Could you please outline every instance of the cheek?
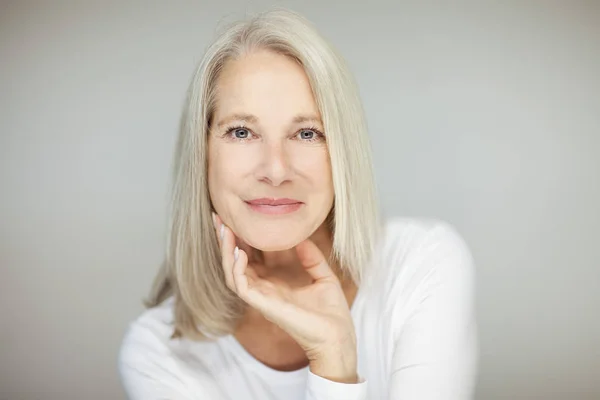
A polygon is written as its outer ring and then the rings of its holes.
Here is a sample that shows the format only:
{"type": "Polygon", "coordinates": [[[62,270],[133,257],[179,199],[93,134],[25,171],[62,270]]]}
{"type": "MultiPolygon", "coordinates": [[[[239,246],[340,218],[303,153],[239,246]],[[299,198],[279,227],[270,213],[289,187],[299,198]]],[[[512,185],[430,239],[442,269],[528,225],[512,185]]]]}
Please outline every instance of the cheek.
{"type": "Polygon", "coordinates": [[[241,178],[243,174],[248,171],[247,167],[248,163],[246,152],[240,151],[231,151],[235,149],[224,146],[220,146],[214,145],[210,152],[208,159],[208,170],[209,186],[215,188],[234,183],[241,178]]]}
{"type": "Polygon", "coordinates": [[[243,151],[243,148],[232,146],[220,145],[217,142],[210,150],[208,161],[208,183],[209,195],[214,207],[226,221],[229,218],[232,211],[231,206],[237,202],[238,196],[248,184],[248,175],[250,170],[252,161],[249,157],[248,151],[243,151]]]}
{"type": "Polygon", "coordinates": [[[209,147],[207,171],[209,192],[212,200],[218,203],[222,197],[225,188],[232,185],[232,168],[236,165],[227,162],[228,158],[227,154],[217,145],[213,145],[209,147]]]}
{"type": "Polygon", "coordinates": [[[320,194],[329,197],[333,197],[333,186],[330,159],[326,149],[319,149],[319,151],[315,151],[314,150],[299,159],[299,164],[298,166],[301,173],[310,178],[311,182],[315,189],[317,189],[320,194]]]}

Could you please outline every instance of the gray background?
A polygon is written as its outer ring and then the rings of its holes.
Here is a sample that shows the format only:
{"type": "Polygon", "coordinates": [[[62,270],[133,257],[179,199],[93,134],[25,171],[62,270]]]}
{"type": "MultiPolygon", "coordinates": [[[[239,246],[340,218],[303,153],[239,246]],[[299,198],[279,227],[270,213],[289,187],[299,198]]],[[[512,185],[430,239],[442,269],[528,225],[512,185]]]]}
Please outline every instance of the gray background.
{"type": "Polygon", "coordinates": [[[210,2],[2,1],[0,12],[0,325],[0,399],[123,399],[116,369],[117,350],[127,322],[136,316],[163,253],[169,170],[180,110],[189,77],[220,20],[228,21],[273,4],[287,5],[307,15],[345,55],[360,84],[371,131],[382,203],[388,215],[435,216],[453,223],[469,242],[478,265],[478,312],[481,354],[477,399],[600,399],[600,264],[598,250],[600,219],[600,1],[429,2],[339,1],[252,2],[223,0],[210,2]]]}

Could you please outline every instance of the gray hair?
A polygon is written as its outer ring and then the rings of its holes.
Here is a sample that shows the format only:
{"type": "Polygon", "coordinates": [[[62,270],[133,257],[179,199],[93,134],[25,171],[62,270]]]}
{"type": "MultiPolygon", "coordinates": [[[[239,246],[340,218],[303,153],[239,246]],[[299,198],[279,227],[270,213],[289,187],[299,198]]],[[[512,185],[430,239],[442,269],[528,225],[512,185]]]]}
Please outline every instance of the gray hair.
{"type": "Polygon", "coordinates": [[[207,185],[207,137],[215,102],[215,84],[218,76],[226,62],[258,49],[266,49],[292,58],[302,66],[309,79],[325,129],[330,157],[334,190],[334,205],[328,219],[333,236],[332,256],[346,274],[359,286],[381,233],[380,217],[374,179],[370,145],[361,102],[356,84],[343,59],[306,19],[294,12],[285,10],[272,10],[235,23],[227,28],[208,48],[191,81],[183,114],[176,148],[166,258],[159,272],[146,305],[152,308],[173,294],[175,298],[175,336],[186,336],[200,339],[231,333],[244,308],[241,300],[225,286],[217,240],[212,224],[211,215],[212,208],[207,185]]]}

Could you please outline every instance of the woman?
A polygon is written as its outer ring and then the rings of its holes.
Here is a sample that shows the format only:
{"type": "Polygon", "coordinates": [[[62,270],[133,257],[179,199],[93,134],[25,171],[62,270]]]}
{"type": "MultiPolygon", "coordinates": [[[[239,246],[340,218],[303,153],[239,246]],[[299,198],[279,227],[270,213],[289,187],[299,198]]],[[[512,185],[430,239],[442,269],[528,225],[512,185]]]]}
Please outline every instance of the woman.
{"type": "Polygon", "coordinates": [[[436,221],[396,219],[380,225],[366,128],[357,89],[342,59],[301,16],[285,11],[271,11],[231,26],[209,48],[191,83],[177,147],[167,259],[155,283],[148,310],[131,324],[120,353],[120,373],[130,399],[312,399],[317,400],[400,399],[465,399],[471,397],[475,367],[475,350],[472,259],[466,245],[450,226],[436,221]]]}

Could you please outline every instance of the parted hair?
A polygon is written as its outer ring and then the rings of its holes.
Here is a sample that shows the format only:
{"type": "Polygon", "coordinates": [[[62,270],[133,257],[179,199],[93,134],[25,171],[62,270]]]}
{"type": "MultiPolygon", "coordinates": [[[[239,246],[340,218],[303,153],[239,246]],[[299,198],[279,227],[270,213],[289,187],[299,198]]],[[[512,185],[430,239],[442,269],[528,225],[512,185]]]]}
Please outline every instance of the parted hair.
{"type": "Polygon", "coordinates": [[[308,77],[323,122],[331,165],[334,194],[334,204],[327,220],[333,239],[331,259],[339,265],[344,274],[360,286],[365,269],[369,266],[374,249],[381,233],[380,216],[368,134],[363,110],[356,83],[345,62],[338,53],[303,16],[288,10],[276,9],[252,16],[229,25],[221,32],[207,49],[190,82],[180,124],[180,128],[175,150],[167,234],[166,257],[156,277],[150,294],[146,302],[146,307],[155,307],[170,297],[174,297],[174,337],[184,337],[203,340],[231,333],[244,310],[244,302],[226,287],[221,264],[220,252],[211,217],[212,206],[208,190],[207,173],[208,134],[215,105],[216,82],[220,72],[228,61],[257,50],[268,50],[291,58],[300,64],[308,77]]]}

